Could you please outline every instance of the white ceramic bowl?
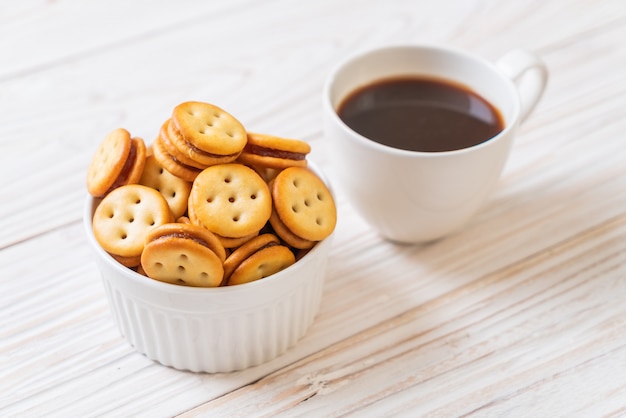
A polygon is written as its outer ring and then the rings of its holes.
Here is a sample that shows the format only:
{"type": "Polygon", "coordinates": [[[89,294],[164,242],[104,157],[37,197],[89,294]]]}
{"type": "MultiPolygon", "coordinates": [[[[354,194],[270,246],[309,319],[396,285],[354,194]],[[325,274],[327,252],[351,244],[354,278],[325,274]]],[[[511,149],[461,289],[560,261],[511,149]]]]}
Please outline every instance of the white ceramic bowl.
{"type": "Polygon", "coordinates": [[[93,235],[92,216],[98,201],[88,195],[84,209],[84,224],[88,240],[94,251],[114,320],[120,332],[137,351],[162,364],[179,369],[197,372],[229,372],[260,364],[275,358],[292,346],[307,332],[319,310],[332,235],[319,243],[308,253],[294,264],[281,272],[257,281],[229,287],[207,288],[196,288],[173,285],[150,279],[121,265],[102,249],[93,235]]]}

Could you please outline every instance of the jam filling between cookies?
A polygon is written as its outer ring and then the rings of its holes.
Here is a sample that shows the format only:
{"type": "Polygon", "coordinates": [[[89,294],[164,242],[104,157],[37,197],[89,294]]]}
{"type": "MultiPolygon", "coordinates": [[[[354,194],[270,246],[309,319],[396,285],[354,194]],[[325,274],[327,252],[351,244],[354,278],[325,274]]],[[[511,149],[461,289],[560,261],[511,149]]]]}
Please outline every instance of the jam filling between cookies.
{"type": "Polygon", "coordinates": [[[289,229],[285,224],[278,213],[274,210],[271,217],[270,221],[273,221],[272,225],[276,233],[284,239],[287,239],[293,242],[292,240],[296,240],[302,243],[308,242],[309,243],[313,243],[314,241],[307,240],[299,236],[289,229]]]}
{"type": "Polygon", "coordinates": [[[227,154],[216,154],[209,152],[197,147],[197,146],[186,138],[184,138],[180,132],[174,127],[172,134],[177,135],[179,139],[182,139],[182,141],[185,145],[187,147],[193,152],[206,157],[213,158],[231,158],[235,157],[239,155],[239,153],[227,154]]]}
{"type": "Polygon", "coordinates": [[[306,159],[306,154],[281,150],[274,149],[248,143],[244,148],[244,152],[245,152],[266,157],[271,157],[284,159],[288,159],[298,161],[306,159]]]}
{"type": "Polygon", "coordinates": [[[196,172],[200,172],[202,170],[201,169],[188,165],[184,163],[178,159],[167,150],[163,148],[163,152],[172,160],[177,164],[188,170],[196,172]]]}
{"type": "Polygon", "coordinates": [[[277,246],[282,245],[274,241],[271,241],[257,248],[252,251],[242,260],[241,260],[233,270],[234,271],[247,259],[251,257],[256,254],[262,250],[275,246],[277,246]]]}
{"type": "MultiPolygon", "coordinates": [[[[239,153],[227,154],[216,154],[209,152],[197,147],[194,143],[185,138],[175,125],[170,121],[168,128],[168,133],[171,135],[176,135],[177,139],[181,141],[184,145],[194,153],[198,154],[205,157],[212,158],[233,158],[239,155],[239,153]]],[[[180,150],[184,153],[186,151],[180,150]]]]}
{"type": "Polygon", "coordinates": [[[127,183],[130,174],[134,165],[135,165],[137,157],[137,148],[135,143],[132,140],[128,156],[120,173],[112,185],[109,189],[106,194],[119,187],[127,183]]]}
{"type": "Polygon", "coordinates": [[[229,154],[216,154],[205,151],[199,148],[192,143],[186,140],[185,139],[185,144],[194,152],[196,153],[207,157],[216,158],[236,157],[239,153],[229,154]]]}
{"type": "Polygon", "coordinates": [[[207,248],[212,249],[207,242],[196,236],[188,233],[180,232],[175,232],[173,233],[169,233],[161,235],[153,239],[152,242],[163,239],[175,238],[182,239],[189,239],[207,248]]]}
{"type": "Polygon", "coordinates": [[[271,241],[261,246],[253,251],[251,255],[255,254],[260,251],[274,246],[280,245],[280,244],[274,241],[271,241]]]}

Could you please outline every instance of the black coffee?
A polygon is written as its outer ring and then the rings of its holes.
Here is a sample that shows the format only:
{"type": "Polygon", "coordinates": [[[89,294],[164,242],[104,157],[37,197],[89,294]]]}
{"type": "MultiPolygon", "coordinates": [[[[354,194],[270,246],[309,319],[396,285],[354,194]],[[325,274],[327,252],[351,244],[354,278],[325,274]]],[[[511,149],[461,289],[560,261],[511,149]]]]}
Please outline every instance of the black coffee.
{"type": "Polygon", "coordinates": [[[466,87],[449,82],[435,79],[407,77],[380,80],[357,90],[350,94],[339,106],[338,115],[351,129],[372,140],[396,148],[415,151],[430,152],[440,152],[466,148],[483,142],[493,137],[503,130],[504,124],[500,112],[484,99],[466,87]]]}

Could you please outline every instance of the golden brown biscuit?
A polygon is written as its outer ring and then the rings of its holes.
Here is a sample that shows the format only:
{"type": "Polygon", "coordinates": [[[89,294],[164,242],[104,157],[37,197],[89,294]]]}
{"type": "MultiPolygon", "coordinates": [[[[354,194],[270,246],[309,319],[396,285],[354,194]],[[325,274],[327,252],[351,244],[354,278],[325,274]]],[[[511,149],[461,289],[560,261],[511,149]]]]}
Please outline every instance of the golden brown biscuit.
{"type": "Polygon", "coordinates": [[[290,167],[283,170],[272,180],[270,185],[273,201],[273,206],[277,216],[282,224],[296,236],[308,241],[320,241],[332,233],[336,225],[336,207],[332,195],[322,180],[309,169],[300,167],[290,167]]]}
{"type": "Polygon", "coordinates": [[[198,168],[187,165],[177,160],[173,155],[168,152],[163,145],[161,136],[158,136],[155,141],[152,147],[153,153],[154,156],[161,166],[163,166],[166,170],[185,181],[192,182],[202,170],[198,168]]]}
{"type": "Polygon", "coordinates": [[[188,152],[179,150],[173,142],[172,130],[171,127],[172,126],[171,119],[167,119],[161,127],[158,138],[164,150],[174,158],[174,159],[182,164],[199,169],[205,169],[209,164],[203,164],[191,158],[188,152]]]}
{"type": "Polygon", "coordinates": [[[248,133],[246,146],[238,158],[238,162],[253,166],[277,169],[282,169],[293,166],[307,167],[306,155],[311,151],[310,145],[302,140],[283,138],[270,135],[255,133],[248,133]]]}
{"type": "Polygon", "coordinates": [[[107,193],[123,185],[130,184],[134,184],[138,183],[143,171],[145,165],[147,150],[144,142],[142,138],[136,138],[131,138],[131,146],[128,158],[127,159],[121,172],[113,184],[109,189],[107,193]]]}
{"type": "Polygon", "coordinates": [[[133,268],[137,267],[140,263],[140,255],[136,256],[128,257],[120,256],[115,254],[109,253],[115,260],[121,264],[126,267],[133,268]]]}
{"type": "Polygon", "coordinates": [[[241,284],[261,279],[276,273],[294,264],[295,260],[294,255],[289,248],[281,244],[279,239],[275,235],[269,234],[263,234],[250,240],[245,244],[233,251],[228,257],[224,263],[224,283],[231,285],[241,284]]]}
{"type": "Polygon", "coordinates": [[[257,172],[266,182],[266,183],[270,183],[273,179],[281,170],[282,169],[278,169],[267,167],[248,165],[257,172]]]}
{"type": "Polygon", "coordinates": [[[139,274],[147,277],[147,276],[140,263],[139,263],[136,268],[136,272],[139,274]]]}
{"type": "Polygon", "coordinates": [[[294,248],[302,250],[306,250],[311,248],[315,245],[317,241],[307,240],[303,238],[299,237],[289,230],[280,219],[274,210],[273,210],[269,220],[269,222],[275,234],[279,236],[282,240],[290,246],[294,248]]]}
{"type": "Polygon", "coordinates": [[[153,229],[146,237],[145,247],[141,256],[141,266],[148,277],[167,283],[198,287],[212,287],[219,286],[223,279],[223,263],[225,259],[225,251],[215,236],[204,228],[192,224],[176,223],[169,223],[153,229]]]}
{"type": "Polygon", "coordinates": [[[104,250],[113,255],[119,260],[124,261],[124,265],[132,264],[133,257],[140,256],[143,250],[146,234],[155,227],[172,221],[171,213],[167,202],[161,194],[152,188],[136,184],[122,186],[112,191],[104,197],[94,212],[92,225],[95,237],[104,250]]]}
{"type": "Polygon", "coordinates": [[[227,163],[232,162],[237,158],[238,153],[225,155],[219,155],[210,153],[198,148],[192,143],[186,140],[174,124],[170,121],[167,126],[167,141],[163,141],[165,145],[173,147],[170,152],[176,157],[187,164],[196,167],[205,168],[212,165],[227,163]]]}
{"type": "Polygon", "coordinates": [[[131,137],[129,132],[122,128],[118,128],[109,133],[100,144],[92,159],[87,172],[87,188],[90,194],[96,197],[100,197],[104,196],[114,183],[122,171],[129,156],[131,148],[131,137]]]}
{"type": "Polygon", "coordinates": [[[120,175],[121,179],[118,177],[116,184],[119,180],[119,185],[133,184],[137,184],[143,172],[147,155],[147,148],[143,139],[139,137],[133,137],[131,140],[131,149],[129,157],[130,163],[127,163],[129,167],[127,172],[123,169],[120,175]]]}
{"type": "Polygon", "coordinates": [[[152,188],[160,192],[166,200],[175,219],[180,217],[186,213],[189,194],[191,190],[191,183],[172,174],[160,165],[154,156],[147,157],[143,173],[138,183],[152,188]]]}
{"type": "Polygon", "coordinates": [[[236,248],[244,244],[253,238],[259,235],[260,230],[254,233],[243,237],[234,238],[224,237],[216,234],[216,235],[222,244],[225,248],[230,249],[236,248]]]}
{"type": "MultiPolygon", "coordinates": [[[[222,235],[215,234],[225,248],[230,249],[238,247],[242,245],[254,237],[259,235],[259,230],[251,234],[241,237],[234,238],[221,236],[222,235]]],[[[190,220],[192,219],[196,219],[194,212],[194,205],[190,203],[188,206],[187,211],[188,217],[186,218],[189,223],[195,223],[190,220]]],[[[191,195],[189,201],[192,201],[191,195]]],[[[182,221],[186,223],[185,219],[182,221]]]]}
{"type": "Polygon", "coordinates": [[[213,233],[226,238],[242,238],[256,233],[262,229],[270,217],[272,206],[272,201],[268,187],[264,180],[253,169],[240,164],[230,163],[211,166],[202,171],[197,177],[193,183],[188,205],[188,213],[191,220],[194,224],[203,226],[213,233]]]}
{"type": "MultiPolygon", "coordinates": [[[[184,149],[191,149],[209,154],[213,156],[227,156],[235,158],[241,153],[247,141],[246,131],[241,123],[234,117],[223,109],[208,103],[193,101],[178,104],[173,110],[171,120],[185,145],[184,149]]],[[[171,138],[175,143],[175,139],[171,138]]]]}

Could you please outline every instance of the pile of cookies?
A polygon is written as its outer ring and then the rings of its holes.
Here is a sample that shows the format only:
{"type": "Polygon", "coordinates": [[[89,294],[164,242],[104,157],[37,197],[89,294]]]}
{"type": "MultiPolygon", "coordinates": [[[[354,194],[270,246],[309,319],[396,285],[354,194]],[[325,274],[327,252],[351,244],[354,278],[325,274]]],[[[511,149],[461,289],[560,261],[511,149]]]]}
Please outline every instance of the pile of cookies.
{"type": "Polygon", "coordinates": [[[294,263],[317,243],[330,235],[336,226],[336,208],[332,195],[322,180],[308,168],[307,157],[311,147],[304,141],[248,132],[235,117],[218,107],[208,103],[194,101],[179,104],[163,124],[152,146],[148,148],[142,138],[132,136],[126,129],[117,128],[104,138],[93,157],[87,173],[87,189],[98,201],[92,223],[95,238],[105,251],[123,265],[156,280],[188,286],[209,287],[239,284],[261,279],[284,269],[294,263]]]}

